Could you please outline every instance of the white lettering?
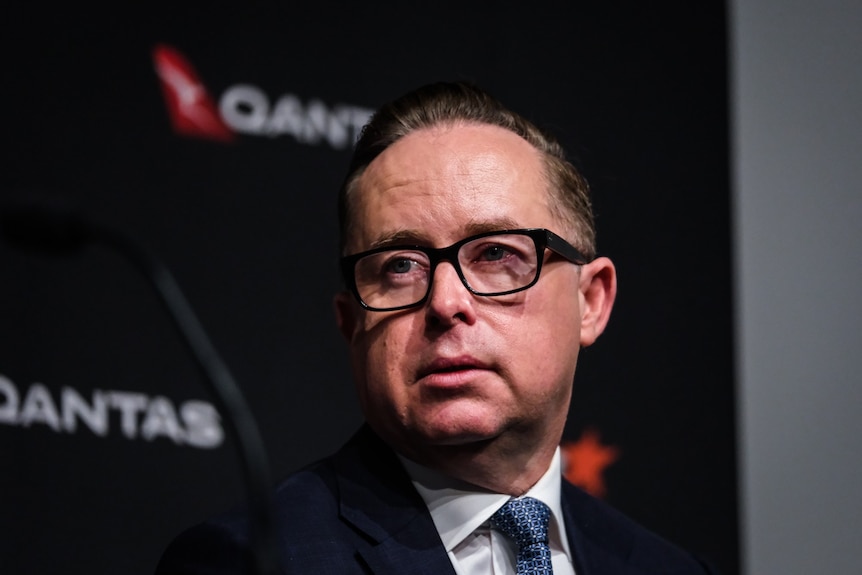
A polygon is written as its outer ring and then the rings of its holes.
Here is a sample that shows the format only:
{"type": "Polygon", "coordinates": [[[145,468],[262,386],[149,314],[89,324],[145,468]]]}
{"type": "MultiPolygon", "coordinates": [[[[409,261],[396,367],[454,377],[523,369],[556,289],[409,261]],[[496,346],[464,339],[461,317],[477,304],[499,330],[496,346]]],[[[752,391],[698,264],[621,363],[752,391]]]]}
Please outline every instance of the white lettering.
{"type": "Polygon", "coordinates": [[[30,388],[24,400],[19,417],[19,424],[25,427],[29,427],[32,423],[41,423],[49,426],[55,431],[60,431],[60,419],[54,402],[45,386],[35,382],[30,388]]]}
{"type": "Polygon", "coordinates": [[[217,410],[211,404],[201,401],[192,400],[184,403],[180,409],[181,418],[186,427],[186,440],[188,444],[201,448],[215,448],[222,444],[224,436],[217,410]]]}
{"type": "Polygon", "coordinates": [[[109,392],[109,399],[111,407],[121,410],[121,429],[124,436],[130,439],[134,439],[137,435],[137,414],[145,409],[147,405],[147,398],[144,394],[119,391],[109,392]]]}
{"type": "Polygon", "coordinates": [[[288,134],[293,136],[299,141],[303,142],[304,110],[301,101],[295,96],[288,94],[283,96],[277,101],[272,114],[266,124],[266,132],[271,136],[276,136],[280,134],[288,134]]]}
{"type": "Polygon", "coordinates": [[[269,101],[265,93],[256,87],[248,85],[237,85],[228,89],[223,95],[220,101],[220,111],[223,119],[230,127],[239,132],[255,134],[262,132],[266,125],[269,114],[269,101]]]}
{"type": "Polygon", "coordinates": [[[328,134],[331,114],[323,102],[317,100],[313,100],[308,104],[307,119],[303,133],[303,141],[309,143],[315,143],[319,142],[322,135],[328,134]]]}
{"type": "Polygon", "coordinates": [[[168,437],[178,444],[182,444],[184,434],[178,422],[176,411],[171,401],[164,397],[159,396],[152,399],[147,409],[146,415],[141,428],[141,434],[144,439],[150,441],[159,436],[168,437]]]}
{"type": "Polygon", "coordinates": [[[353,144],[349,140],[350,134],[351,120],[354,114],[351,109],[343,106],[335,108],[329,120],[329,124],[326,137],[332,147],[338,149],[344,148],[353,144]]]}
{"type": "Polygon", "coordinates": [[[169,438],[176,444],[208,449],[219,447],[223,442],[225,436],[217,410],[209,403],[197,400],[189,400],[180,405],[179,416],[172,400],[163,396],[149,397],[145,394],[136,392],[94,390],[89,401],[76,389],[66,386],[60,389],[60,411],[47,386],[39,383],[32,384],[24,395],[24,401],[20,401],[22,393],[9,378],[0,374],[0,423],[29,427],[36,423],[46,425],[56,432],[77,433],[80,422],[97,436],[104,437],[109,434],[111,425],[111,410],[119,411],[120,431],[128,439],[142,438],[150,442],[160,437],[169,438]]]}
{"type": "Polygon", "coordinates": [[[354,138],[353,142],[355,143],[359,136],[363,128],[370,120],[373,114],[372,110],[366,108],[352,107],[348,108],[350,115],[350,123],[353,129],[354,138]]]}
{"type": "Polygon", "coordinates": [[[226,124],[238,132],[254,135],[274,137],[285,135],[291,136],[301,143],[309,145],[317,145],[324,139],[333,149],[343,149],[352,145],[358,137],[362,128],[370,118],[372,113],[369,109],[345,105],[338,105],[331,109],[320,99],[312,99],[305,106],[297,95],[291,94],[281,95],[271,108],[267,94],[255,86],[242,84],[229,87],[222,96],[219,105],[222,117],[226,124]]]}
{"type": "Polygon", "coordinates": [[[2,404],[0,404],[0,422],[8,424],[15,424],[17,421],[17,416],[19,401],[18,391],[12,381],[0,374],[0,394],[5,398],[2,404]]]}
{"type": "Polygon", "coordinates": [[[104,436],[108,433],[108,415],[106,398],[99,390],[93,392],[92,405],[87,403],[77,391],[69,387],[63,387],[61,391],[61,405],[63,425],[66,432],[73,433],[77,430],[77,419],[83,421],[90,430],[97,435],[104,436]]]}

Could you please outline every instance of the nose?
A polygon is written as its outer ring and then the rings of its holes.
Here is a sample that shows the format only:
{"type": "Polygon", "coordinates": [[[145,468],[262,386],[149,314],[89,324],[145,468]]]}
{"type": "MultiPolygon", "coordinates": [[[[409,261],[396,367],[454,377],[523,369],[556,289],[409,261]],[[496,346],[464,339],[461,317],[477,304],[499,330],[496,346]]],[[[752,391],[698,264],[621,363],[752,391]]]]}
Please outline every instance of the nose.
{"type": "Polygon", "coordinates": [[[469,325],[475,323],[476,319],[475,309],[476,297],[467,288],[461,280],[453,264],[444,260],[437,264],[426,304],[427,317],[429,324],[449,326],[459,322],[465,323],[469,325]]]}

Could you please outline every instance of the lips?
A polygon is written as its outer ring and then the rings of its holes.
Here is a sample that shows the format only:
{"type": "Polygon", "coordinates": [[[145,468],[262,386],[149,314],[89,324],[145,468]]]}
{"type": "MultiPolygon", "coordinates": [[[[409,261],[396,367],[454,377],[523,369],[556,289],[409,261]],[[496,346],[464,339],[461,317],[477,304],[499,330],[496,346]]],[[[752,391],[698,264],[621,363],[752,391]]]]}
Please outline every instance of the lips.
{"type": "Polygon", "coordinates": [[[490,369],[489,365],[471,356],[466,355],[455,357],[445,357],[437,358],[421,368],[418,373],[418,377],[424,384],[439,387],[450,387],[463,385],[471,382],[476,376],[477,372],[490,369]]]}

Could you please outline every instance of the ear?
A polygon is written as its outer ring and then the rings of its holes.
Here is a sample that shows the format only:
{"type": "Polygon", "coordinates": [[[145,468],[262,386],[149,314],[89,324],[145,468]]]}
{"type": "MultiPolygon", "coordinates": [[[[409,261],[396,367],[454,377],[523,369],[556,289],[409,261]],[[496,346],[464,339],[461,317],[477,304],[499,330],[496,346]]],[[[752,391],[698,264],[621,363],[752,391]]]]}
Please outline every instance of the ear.
{"type": "Polygon", "coordinates": [[[339,330],[344,338],[349,342],[352,340],[357,321],[357,307],[351,294],[345,291],[341,291],[336,294],[334,300],[334,307],[337,325],[339,330]]]}
{"type": "Polygon", "coordinates": [[[611,260],[605,257],[600,257],[582,266],[580,274],[581,322],[580,340],[583,347],[592,345],[605,329],[609,319],[616,294],[617,285],[615,268],[611,260]]]}

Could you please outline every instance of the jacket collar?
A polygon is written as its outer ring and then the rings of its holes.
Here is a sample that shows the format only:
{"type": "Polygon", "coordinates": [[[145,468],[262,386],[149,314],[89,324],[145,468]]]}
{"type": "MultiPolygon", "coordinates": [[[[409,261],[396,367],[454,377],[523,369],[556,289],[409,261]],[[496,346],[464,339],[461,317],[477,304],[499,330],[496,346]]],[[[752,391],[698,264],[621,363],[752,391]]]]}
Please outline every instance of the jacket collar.
{"type": "Polygon", "coordinates": [[[634,549],[634,539],[632,533],[623,527],[623,522],[612,519],[620,514],[608,507],[605,503],[595,499],[567,481],[562,479],[562,500],[568,538],[571,548],[575,570],[578,575],[595,575],[607,573],[629,573],[628,561],[634,549]]]}
{"type": "Polygon", "coordinates": [[[395,454],[366,424],[357,433],[336,456],[335,463],[338,481],[340,513],[344,520],[366,536],[370,544],[359,552],[373,572],[378,575],[412,573],[434,575],[455,573],[427,509],[395,454]]]}
{"type": "MultiPolygon", "coordinates": [[[[335,457],[341,518],[369,540],[369,545],[360,549],[359,553],[375,575],[400,575],[407,572],[431,575],[456,574],[428,510],[394,452],[365,424],[335,457]]],[[[576,573],[586,575],[628,572],[626,564],[634,549],[633,535],[617,517],[618,513],[561,478],[562,484],[561,498],[567,533],[576,573]]]]}

